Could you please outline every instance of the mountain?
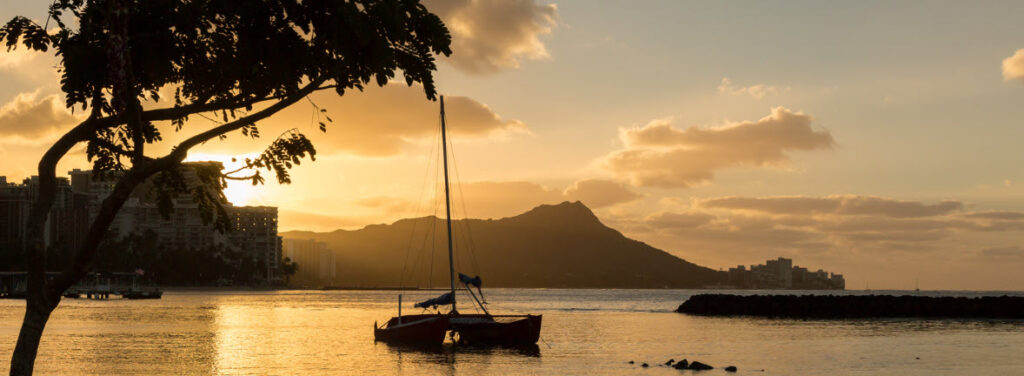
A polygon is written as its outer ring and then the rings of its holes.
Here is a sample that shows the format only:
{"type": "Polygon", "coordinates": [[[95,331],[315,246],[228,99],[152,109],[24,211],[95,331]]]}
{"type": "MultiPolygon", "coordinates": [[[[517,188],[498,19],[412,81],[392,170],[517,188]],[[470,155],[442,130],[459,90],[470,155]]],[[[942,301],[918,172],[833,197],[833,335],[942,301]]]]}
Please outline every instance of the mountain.
{"type": "MultiPolygon", "coordinates": [[[[566,202],[556,205],[543,205],[517,216],[494,220],[469,219],[453,221],[456,271],[471,275],[481,275],[486,287],[613,288],[692,288],[725,281],[723,273],[691,263],[641,242],[630,239],[601,223],[589,208],[579,202],[566,202]]],[[[312,239],[324,242],[336,253],[338,278],[331,285],[351,287],[392,287],[401,284],[407,287],[443,287],[448,285],[447,241],[444,220],[432,216],[401,220],[389,225],[371,225],[355,231],[341,230],[322,233],[303,231],[281,233],[285,239],[312,239]]]]}

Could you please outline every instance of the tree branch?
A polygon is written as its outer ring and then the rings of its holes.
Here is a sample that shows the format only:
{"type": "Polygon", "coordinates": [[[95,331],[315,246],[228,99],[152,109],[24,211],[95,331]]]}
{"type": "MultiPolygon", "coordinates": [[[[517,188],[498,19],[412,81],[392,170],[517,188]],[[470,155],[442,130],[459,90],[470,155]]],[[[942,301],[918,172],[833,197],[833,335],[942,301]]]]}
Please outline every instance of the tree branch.
{"type": "Polygon", "coordinates": [[[264,119],[293,104],[316,90],[327,78],[317,78],[305,87],[268,107],[253,114],[213,128],[187,139],[179,144],[168,154],[141,165],[133,165],[117,183],[112,192],[104,201],[72,263],[51,285],[51,294],[60,294],[84,276],[98,251],[98,246],[132,191],[147,179],[159,172],[177,168],[187,156],[190,149],[206,141],[264,119]]]}

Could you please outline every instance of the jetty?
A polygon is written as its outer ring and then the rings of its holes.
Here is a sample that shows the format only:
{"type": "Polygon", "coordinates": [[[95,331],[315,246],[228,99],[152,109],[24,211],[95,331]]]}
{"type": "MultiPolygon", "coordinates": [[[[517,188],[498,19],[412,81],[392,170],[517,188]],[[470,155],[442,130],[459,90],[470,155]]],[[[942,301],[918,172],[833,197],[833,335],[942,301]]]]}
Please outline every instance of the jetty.
{"type": "MultiPolygon", "coordinates": [[[[162,297],[163,291],[143,278],[143,274],[126,272],[95,272],[89,274],[73,286],[65,291],[62,295],[67,298],[108,299],[114,298],[133,299],[158,299],[162,297]]],[[[0,298],[9,299],[25,299],[27,288],[27,272],[0,272],[0,298]]],[[[52,279],[60,274],[56,272],[47,272],[47,278],[52,279]]]]}
{"type": "Polygon", "coordinates": [[[977,318],[1000,319],[1024,319],[1024,297],[1016,296],[966,297],[941,297],[877,295],[754,295],[699,294],[693,296],[679,306],[675,312],[695,315],[712,316],[748,316],[782,318],[821,319],[896,318],[977,318]]]}

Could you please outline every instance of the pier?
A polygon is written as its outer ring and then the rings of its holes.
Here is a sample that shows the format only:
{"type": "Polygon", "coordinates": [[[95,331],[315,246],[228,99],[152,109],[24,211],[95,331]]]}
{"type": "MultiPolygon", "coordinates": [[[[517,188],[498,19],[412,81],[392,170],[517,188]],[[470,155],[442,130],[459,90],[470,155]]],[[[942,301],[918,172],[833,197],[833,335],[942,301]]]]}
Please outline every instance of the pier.
{"type": "MultiPolygon", "coordinates": [[[[143,279],[141,274],[135,273],[123,273],[95,272],[89,274],[73,286],[65,291],[62,295],[68,298],[80,298],[104,300],[113,298],[134,299],[158,299],[162,297],[162,290],[143,279]]],[[[27,290],[27,272],[0,272],[0,298],[11,299],[25,299],[27,290]]],[[[47,278],[52,279],[60,274],[56,272],[47,272],[47,278]]]]}

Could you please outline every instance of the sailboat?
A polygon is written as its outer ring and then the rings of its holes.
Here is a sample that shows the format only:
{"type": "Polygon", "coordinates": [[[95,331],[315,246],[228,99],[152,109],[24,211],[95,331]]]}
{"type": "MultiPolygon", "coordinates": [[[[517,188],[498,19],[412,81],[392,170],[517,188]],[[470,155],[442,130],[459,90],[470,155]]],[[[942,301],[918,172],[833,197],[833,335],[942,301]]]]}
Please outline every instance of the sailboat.
{"type": "Polygon", "coordinates": [[[456,343],[472,345],[530,345],[538,343],[542,322],[542,315],[493,315],[487,310],[482,301],[482,281],[479,276],[472,277],[458,272],[458,281],[482,312],[478,314],[462,314],[457,309],[456,271],[454,267],[452,226],[451,221],[451,202],[449,184],[446,124],[444,97],[440,96],[441,137],[443,162],[445,197],[445,219],[447,228],[448,261],[449,267],[450,291],[438,297],[417,303],[413,307],[422,308],[445,306],[452,306],[447,313],[425,314],[401,316],[401,296],[400,294],[398,315],[379,326],[374,322],[375,341],[413,343],[442,343],[448,334],[456,343]],[[470,286],[476,287],[481,296],[479,299],[470,286]]]}

